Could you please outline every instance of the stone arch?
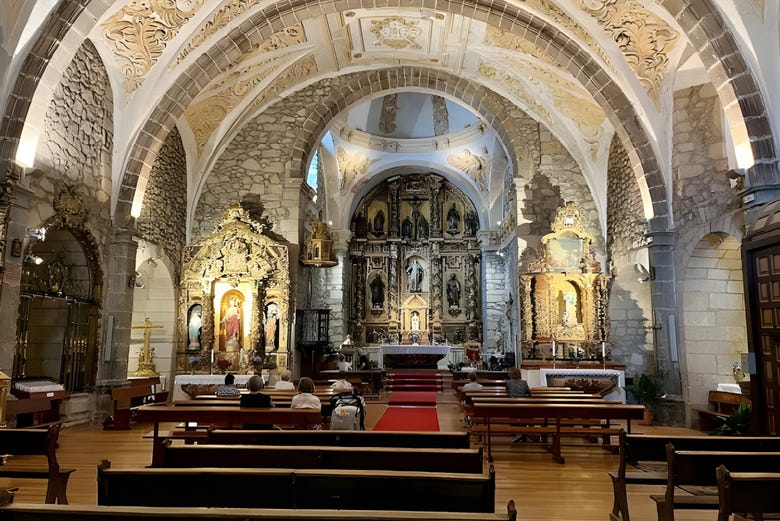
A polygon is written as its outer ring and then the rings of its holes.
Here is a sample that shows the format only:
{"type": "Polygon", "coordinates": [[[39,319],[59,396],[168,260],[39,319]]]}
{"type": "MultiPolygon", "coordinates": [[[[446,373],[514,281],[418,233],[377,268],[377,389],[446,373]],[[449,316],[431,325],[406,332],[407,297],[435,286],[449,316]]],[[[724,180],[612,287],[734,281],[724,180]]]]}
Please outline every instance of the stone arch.
{"type": "MultiPolygon", "coordinates": [[[[429,7],[457,13],[473,12],[473,18],[496,25],[509,32],[523,28],[525,38],[548,41],[547,51],[577,77],[602,105],[615,125],[622,140],[634,144],[629,150],[633,168],[645,178],[655,217],[667,216],[667,200],[663,180],[649,141],[639,126],[632,105],[608,74],[561,31],[551,24],[502,0],[480,9],[467,0],[453,0],[437,4],[432,2],[429,7]]],[[[711,0],[703,0],[696,4],[683,4],[673,0],[663,0],[663,5],[678,21],[693,43],[708,52],[699,52],[720,88],[719,93],[733,126],[745,132],[735,142],[750,141],[757,161],[774,159],[775,147],[766,105],[758,87],[729,30],[711,0]],[[721,64],[729,65],[727,71],[721,64]]],[[[172,87],[150,117],[129,155],[115,213],[120,224],[130,216],[132,201],[139,177],[148,175],[149,157],[155,155],[186,103],[216,74],[220,73],[230,61],[227,54],[233,47],[229,45],[218,45],[203,54],[172,87]]],[[[88,5],[98,3],[85,0],[64,0],[49,20],[22,67],[12,91],[0,129],[0,156],[10,164],[0,169],[5,174],[13,163],[26,116],[42,72],[76,20],[88,5]]],[[[255,43],[299,19],[337,11],[340,4],[335,0],[308,3],[282,8],[275,4],[257,11],[231,32],[228,38],[239,50],[246,51],[255,43]]],[[[373,1],[354,1],[354,8],[375,6],[373,1]]],[[[401,7],[404,0],[391,0],[387,7],[401,7]]],[[[665,228],[669,223],[658,221],[665,228]]]]}

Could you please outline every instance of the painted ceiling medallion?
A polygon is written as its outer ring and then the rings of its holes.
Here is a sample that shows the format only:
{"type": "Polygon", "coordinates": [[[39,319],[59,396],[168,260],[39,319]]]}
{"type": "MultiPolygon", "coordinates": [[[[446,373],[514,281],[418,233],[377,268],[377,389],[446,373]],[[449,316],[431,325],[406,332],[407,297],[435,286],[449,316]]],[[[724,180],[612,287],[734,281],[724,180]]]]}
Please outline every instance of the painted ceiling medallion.
{"type": "Polygon", "coordinates": [[[404,49],[408,47],[412,49],[422,49],[422,46],[415,41],[422,33],[417,21],[410,21],[400,17],[389,17],[381,20],[371,20],[371,30],[377,39],[374,45],[386,45],[394,49],[404,49]]]}
{"type": "Polygon", "coordinates": [[[141,85],[148,74],[165,50],[168,43],[176,37],[180,30],[195,14],[205,0],[132,0],[102,23],[103,34],[119,63],[125,78],[124,86],[127,92],[133,92],[141,85]]]}

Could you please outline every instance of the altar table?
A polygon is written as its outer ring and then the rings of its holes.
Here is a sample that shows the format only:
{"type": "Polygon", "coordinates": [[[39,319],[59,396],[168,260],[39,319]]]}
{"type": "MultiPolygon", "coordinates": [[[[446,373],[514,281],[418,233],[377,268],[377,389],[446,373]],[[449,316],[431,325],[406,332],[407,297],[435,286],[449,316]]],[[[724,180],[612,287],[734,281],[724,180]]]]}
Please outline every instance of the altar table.
{"type": "Polygon", "coordinates": [[[435,366],[439,360],[448,356],[450,351],[450,346],[446,345],[381,345],[379,349],[380,351],[380,367],[392,367],[400,365],[408,365],[412,366],[417,365],[424,366],[431,365],[435,366]],[[388,357],[387,360],[390,364],[386,364],[385,357],[388,357]]]}

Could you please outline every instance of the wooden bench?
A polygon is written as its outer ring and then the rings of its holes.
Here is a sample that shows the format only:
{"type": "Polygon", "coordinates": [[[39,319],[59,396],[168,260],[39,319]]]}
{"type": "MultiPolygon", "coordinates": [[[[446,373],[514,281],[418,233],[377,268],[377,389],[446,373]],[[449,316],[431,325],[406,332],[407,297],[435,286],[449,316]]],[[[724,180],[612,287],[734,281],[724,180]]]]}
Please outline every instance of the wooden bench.
{"type": "Polygon", "coordinates": [[[474,405],[472,414],[475,419],[480,419],[486,428],[485,436],[487,447],[488,460],[492,462],[491,441],[494,422],[505,423],[508,419],[520,425],[516,427],[511,425],[510,429],[518,434],[542,434],[552,436],[551,454],[556,462],[564,463],[565,461],[561,454],[561,436],[593,436],[618,435],[620,428],[601,425],[592,428],[589,421],[584,422],[582,426],[565,426],[563,420],[626,420],[629,432],[631,419],[643,419],[644,407],[640,405],[610,404],[548,403],[527,403],[513,404],[479,403],[474,405]]]}
{"type": "Polygon", "coordinates": [[[160,465],[162,456],[162,445],[165,438],[161,436],[160,427],[160,422],[190,422],[200,426],[210,426],[228,428],[240,428],[247,424],[256,425],[269,425],[273,424],[288,427],[305,429],[321,424],[322,419],[321,412],[315,409],[271,408],[247,408],[231,406],[218,406],[180,407],[165,405],[146,405],[138,408],[138,412],[141,417],[153,421],[154,425],[152,436],[153,442],[152,465],[160,465]]]}
{"type": "Polygon", "coordinates": [[[130,384],[126,386],[111,388],[111,396],[114,403],[114,415],[106,419],[103,424],[105,430],[128,430],[131,428],[130,423],[133,413],[137,411],[138,407],[146,404],[163,403],[167,401],[168,397],[168,392],[156,392],[156,385],[159,384],[159,378],[154,379],[148,379],[130,380],[130,384]]]}
{"type": "Polygon", "coordinates": [[[715,418],[727,419],[741,403],[750,403],[750,400],[745,396],[740,394],[711,390],[708,394],[708,399],[709,409],[693,409],[699,414],[700,428],[703,431],[708,432],[718,427],[721,424],[715,418]]]}
{"type": "Polygon", "coordinates": [[[481,473],[483,469],[482,449],[403,448],[397,447],[288,446],[264,445],[225,445],[211,444],[189,445],[175,445],[169,440],[164,444],[162,468],[220,467],[224,468],[259,467],[265,468],[328,469],[404,470],[411,471],[465,473],[481,473]]]}
{"type": "Polygon", "coordinates": [[[108,461],[103,461],[98,468],[98,505],[177,507],[284,508],[290,509],[301,508],[353,510],[410,510],[476,512],[495,512],[495,472],[491,465],[488,473],[477,474],[432,472],[360,470],[221,468],[196,468],[178,469],[156,468],[135,468],[113,469],[108,461]]]}
{"type": "Polygon", "coordinates": [[[506,513],[446,512],[420,511],[403,511],[397,510],[381,511],[351,510],[334,512],[330,510],[314,509],[262,509],[179,507],[144,507],[64,505],[13,504],[13,495],[5,491],[0,491],[0,519],[7,521],[101,521],[108,519],[115,521],[179,521],[183,519],[205,521],[333,521],[335,517],[342,521],[363,521],[370,519],[377,521],[515,521],[517,514],[514,502],[509,500],[506,513]]]}
{"type": "Polygon", "coordinates": [[[305,445],[355,447],[397,447],[420,448],[470,448],[469,432],[421,432],[399,431],[358,431],[302,430],[288,431],[250,430],[233,430],[212,429],[208,430],[208,443],[229,444],[290,446],[305,445]]]}
{"type": "Polygon", "coordinates": [[[719,502],[719,510],[718,521],[729,521],[731,515],[738,513],[751,513],[754,519],[761,520],[764,514],[775,514],[780,512],[780,472],[732,472],[722,465],[716,469],[716,474],[719,502]]]}
{"type": "Polygon", "coordinates": [[[45,502],[67,504],[67,485],[70,474],[76,470],[72,468],[60,468],[56,458],[56,451],[61,424],[55,424],[46,429],[0,429],[0,452],[11,457],[7,464],[0,466],[0,477],[14,479],[48,479],[45,502]],[[16,465],[16,456],[42,456],[46,458],[46,466],[34,466],[21,461],[16,465]]]}
{"type": "Polygon", "coordinates": [[[666,461],[667,457],[666,444],[670,443],[680,450],[769,451],[780,451],[780,437],[738,437],[716,436],[680,436],[629,434],[624,431],[619,434],[619,449],[620,457],[618,469],[609,473],[613,486],[613,506],[609,517],[613,521],[630,521],[627,497],[627,485],[666,485],[667,481],[666,461]]]}
{"type": "Polygon", "coordinates": [[[696,510],[719,510],[719,498],[714,489],[717,484],[716,469],[722,465],[739,472],[772,472],[780,468],[780,452],[698,451],[687,451],[677,450],[670,442],[666,447],[667,455],[667,481],[665,493],[661,495],[650,495],[651,499],[656,502],[658,521],[674,521],[674,511],[679,509],[696,510]],[[709,487],[714,490],[708,494],[699,492],[700,487],[709,487]],[[685,495],[677,494],[681,490],[687,491],[685,495]]]}

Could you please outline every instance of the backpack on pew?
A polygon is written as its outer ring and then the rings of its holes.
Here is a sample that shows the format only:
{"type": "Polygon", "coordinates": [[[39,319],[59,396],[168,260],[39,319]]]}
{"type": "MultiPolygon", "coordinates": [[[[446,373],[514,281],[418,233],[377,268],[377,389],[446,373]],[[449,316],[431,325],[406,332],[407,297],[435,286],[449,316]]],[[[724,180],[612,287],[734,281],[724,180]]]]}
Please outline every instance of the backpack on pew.
{"type": "Polygon", "coordinates": [[[330,399],[333,409],[331,419],[330,430],[364,430],[364,419],[365,415],[363,398],[352,392],[345,392],[332,396],[330,399]]]}

